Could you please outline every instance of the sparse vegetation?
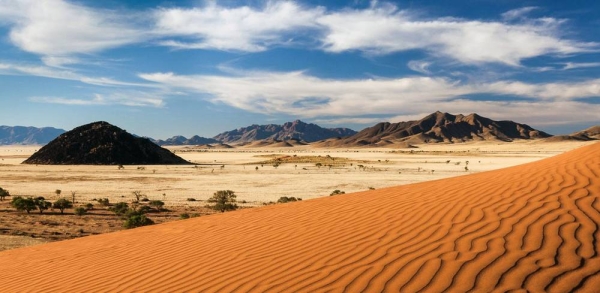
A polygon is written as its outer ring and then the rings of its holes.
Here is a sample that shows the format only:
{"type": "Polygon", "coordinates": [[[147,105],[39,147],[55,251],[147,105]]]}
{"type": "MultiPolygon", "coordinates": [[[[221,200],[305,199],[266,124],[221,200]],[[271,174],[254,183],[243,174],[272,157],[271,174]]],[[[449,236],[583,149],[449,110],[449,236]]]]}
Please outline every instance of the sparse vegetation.
{"type": "Polygon", "coordinates": [[[10,196],[9,191],[4,189],[0,187],[0,201],[4,201],[5,197],[9,197],[10,196]]]}
{"type": "Polygon", "coordinates": [[[140,202],[140,199],[144,198],[147,196],[145,195],[140,191],[133,191],[132,193],[136,199],[135,202],[140,202]]]}
{"type": "Polygon", "coordinates": [[[191,216],[187,213],[183,213],[181,214],[180,215],[180,219],[189,219],[190,217],[191,216]]]}
{"type": "Polygon", "coordinates": [[[100,205],[105,206],[109,206],[110,204],[109,199],[107,198],[99,198],[101,199],[97,199],[97,201],[100,205]]]}
{"type": "Polygon", "coordinates": [[[337,190],[337,189],[333,191],[330,195],[331,196],[343,194],[345,194],[345,192],[340,190],[337,190]]]}
{"type": "Polygon", "coordinates": [[[185,200],[190,201],[196,201],[196,199],[194,198],[188,198],[185,200]]]}
{"type": "Polygon", "coordinates": [[[87,203],[85,206],[86,209],[89,210],[93,210],[94,206],[92,203],[87,203]]]}
{"type": "Polygon", "coordinates": [[[301,201],[302,199],[303,198],[289,197],[283,196],[285,197],[280,197],[277,202],[278,203],[285,203],[290,202],[301,201]]]}
{"type": "Polygon", "coordinates": [[[121,216],[126,214],[129,210],[129,206],[127,203],[123,202],[119,202],[109,209],[112,211],[117,215],[121,216]]]}
{"type": "Polygon", "coordinates": [[[213,196],[207,201],[215,205],[210,207],[218,211],[223,212],[232,210],[236,210],[238,207],[236,203],[236,196],[234,191],[228,190],[222,190],[215,192],[213,196]]]}
{"type": "Polygon", "coordinates": [[[154,208],[159,212],[162,211],[165,204],[163,201],[157,200],[153,200],[149,202],[149,205],[154,208]]]}
{"type": "Polygon", "coordinates": [[[74,209],[74,214],[80,216],[85,215],[87,213],[87,209],[83,207],[78,207],[74,209]]]}
{"type": "Polygon", "coordinates": [[[44,210],[48,210],[51,206],[52,208],[52,203],[48,201],[46,201],[44,197],[37,197],[33,199],[35,205],[39,211],[40,214],[42,214],[44,210]]]}
{"type": "Polygon", "coordinates": [[[64,214],[64,210],[68,208],[72,208],[73,206],[72,202],[65,198],[61,198],[54,202],[53,207],[59,209],[61,214],[64,214]]]}
{"type": "Polygon", "coordinates": [[[147,218],[145,214],[138,212],[133,212],[128,214],[123,225],[124,228],[129,229],[144,226],[150,225],[154,224],[154,220],[153,222],[150,218],[147,218]]]}
{"type": "Polygon", "coordinates": [[[36,206],[34,201],[33,198],[29,197],[30,198],[24,198],[20,196],[17,196],[12,198],[11,205],[18,211],[25,211],[29,214],[32,210],[36,209],[36,206]]]}

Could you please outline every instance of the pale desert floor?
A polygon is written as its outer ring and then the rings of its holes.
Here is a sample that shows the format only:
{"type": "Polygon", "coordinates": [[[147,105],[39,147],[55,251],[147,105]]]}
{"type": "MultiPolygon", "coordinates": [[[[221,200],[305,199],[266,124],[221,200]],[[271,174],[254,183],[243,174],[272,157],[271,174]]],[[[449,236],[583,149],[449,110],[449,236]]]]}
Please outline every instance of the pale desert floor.
{"type": "Polygon", "coordinates": [[[134,229],[0,252],[2,292],[368,292],[598,292],[600,282],[600,142],[549,158],[514,167],[445,179],[284,204],[247,209],[134,229]]]}
{"type": "Polygon", "coordinates": [[[227,189],[235,191],[239,201],[246,201],[248,205],[259,205],[265,202],[274,201],[283,196],[290,196],[308,199],[327,196],[337,188],[347,193],[440,179],[498,169],[543,159],[591,143],[579,142],[567,142],[549,143],[522,141],[510,143],[481,142],[477,143],[421,145],[415,149],[385,149],[381,148],[331,149],[300,147],[276,149],[272,148],[207,150],[184,147],[170,147],[181,157],[202,165],[196,166],[125,166],[125,170],[117,170],[117,166],[71,166],[21,165],[22,161],[41,147],[7,146],[0,147],[0,187],[8,190],[14,195],[43,196],[52,200],[58,198],[54,190],[61,189],[61,196],[69,197],[74,190],[78,201],[89,201],[95,198],[109,198],[111,202],[133,200],[132,191],[140,191],[150,198],[163,200],[168,205],[202,205],[215,191],[227,189]],[[324,159],[328,156],[347,159],[343,165],[316,167],[314,163],[300,163],[282,164],[276,169],[270,163],[263,166],[255,163],[270,159],[274,156],[320,156],[324,159]],[[198,202],[188,202],[187,198],[196,198],[198,202]],[[366,169],[360,169],[357,165],[364,165],[366,169]]]}

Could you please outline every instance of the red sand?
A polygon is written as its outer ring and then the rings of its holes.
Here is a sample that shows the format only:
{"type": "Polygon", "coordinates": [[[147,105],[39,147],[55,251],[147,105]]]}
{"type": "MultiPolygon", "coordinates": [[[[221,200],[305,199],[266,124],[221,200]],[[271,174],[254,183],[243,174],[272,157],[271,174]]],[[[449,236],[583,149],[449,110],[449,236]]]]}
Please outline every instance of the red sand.
{"type": "Polygon", "coordinates": [[[365,292],[397,291],[406,292],[505,292],[511,290],[537,292],[598,292],[600,285],[600,144],[594,144],[545,160],[506,169],[435,181],[221,214],[114,233],[0,252],[0,292],[32,292],[47,291],[80,292],[104,291],[209,292],[365,292]]]}

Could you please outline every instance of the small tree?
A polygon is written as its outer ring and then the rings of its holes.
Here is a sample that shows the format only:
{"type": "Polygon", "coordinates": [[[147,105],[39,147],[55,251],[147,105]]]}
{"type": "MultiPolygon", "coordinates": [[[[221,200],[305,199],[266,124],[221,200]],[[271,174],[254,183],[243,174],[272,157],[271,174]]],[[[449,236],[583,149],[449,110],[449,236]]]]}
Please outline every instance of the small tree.
{"type": "Polygon", "coordinates": [[[73,206],[72,202],[65,198],[60,198],[53,204],[53,208],[55,208],[59,209],[61,214],[64,214],[64,210],[68,208],[72,208],[73,206]]]}
{"type": "Polygon", "coordinates": [[[87,213],[87,209],[83,207],[78,207],[74,209],[75,216],[76,215],[81,216],[87,213]]]}
{"type": "Polygon", "coordinates": [[[44,197],[38,197],[34,199],[33,200],[35,205],[39,211],[40,214],[42,214],[44,210],[46,210],[52,207],[52,203],[48,201],[46,201],[44,197]]]}
{"type": "Polygon", "coordinates": [[[37,209],[33,199],[29,197],[30,198],[24,198],[20,196],[16,196],[18,197],[13,197],[11,204],[13,207],[19,211],[25,211],[29,214],[31,210],[37,209]]]}
{"type": "Polygon", "coordinates": [[[156,210],[160,212],[165,204],[163,201],[157,200],[153,200],[149,202],[149,205],[156,209],[156,210]]]}
{"type": "Polygon", "coordinates": [[[208,200],[209,203],[213,203],[215,204],[212,208],[218,211],[223,212],[231,210],[236,210],[238,207],[236,203],[236,196],[234,191],[228,190],[221,190],[214,193],[214,195],[210,198],[208,200]]]}
{"type": "Polygon", "coordinates": [[[0,187],[0,201],[4,201],[4,198],[10,196],[9,191],[4,189],[0,187]]]}
{"type": "Polygon", "coordinates": [[[140,202],[140,199],[146,196],[140,191],[134,191],[132,192],[134,196],[136,199],[135,203],[136,202],[140,202]]]}

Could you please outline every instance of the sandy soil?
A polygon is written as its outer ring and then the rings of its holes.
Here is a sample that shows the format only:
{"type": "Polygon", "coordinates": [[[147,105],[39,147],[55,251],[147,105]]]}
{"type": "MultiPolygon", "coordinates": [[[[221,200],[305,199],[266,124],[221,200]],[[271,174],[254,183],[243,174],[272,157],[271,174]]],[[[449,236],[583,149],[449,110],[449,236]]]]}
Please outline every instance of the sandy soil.
{"type": "Polygon", "coordinates": [[[0,279],[3,291],[124,292],[179,292],[183,291],[238,292],[470,292],[596,292],[600,285],[600,264],[598,240],[600,233],[600,144],[594,144],[547,159],[510,168],[465,176],[292,203],[262,207],[168,223],[159,225],[0,252],[0,263],[4,269],[0,279]]]}
{"type": "MultiPolygon", "coordinates": [[[[40,147],[24,147],[20,146],[0,147],[0,186],[10,191],[14,195],[28,195],[43,196],[52,200],[57,198],[55,190],[60,189],[63,196],[69,196],[74,191],[79,201],[90,201],[95,198],[109,198],[112,202],[132,199],[132,191],[140,191],[153,199],[163,200],[169,206],[194,205],[185,200],[191,198],[206,200],[216,191],[227,189],[235,191],[240,201],[246,200],[249,205],[259,205],[264,202],[274,201],[283,196],[291,196],[306,199],[328,196],[333,190],[339,189],[347,193],[433,180],[498,169],[543,159],[586,144],[579,142],[545,143],[523,141],[512,143],[484,143],[421,145],[416,149],[316,149],[309,147],[300,147],[276,149],[270,148],[239,148],[208,151],[186,147],[176,147],[170,148],[184,158],[203,165],[196,166],[125,166],[125,170],[117,170],[116,166],[40,166],[19,164],[40,147]],[[257,164],[275,156],[295,156],[302,157],[321,157],[323,167],[317,168],[314,163],[283,163],[276,168],[271,164],[257,164]],[[327,156],[337,159],[332,168],[327,167],[327,156]],[[341,161],[345,164],[335,164],[341,161]]],[[[200,200],[196,205],[205,205],[200,200]]]]}

